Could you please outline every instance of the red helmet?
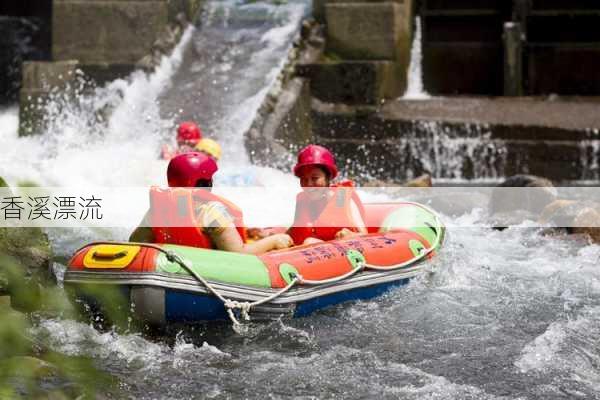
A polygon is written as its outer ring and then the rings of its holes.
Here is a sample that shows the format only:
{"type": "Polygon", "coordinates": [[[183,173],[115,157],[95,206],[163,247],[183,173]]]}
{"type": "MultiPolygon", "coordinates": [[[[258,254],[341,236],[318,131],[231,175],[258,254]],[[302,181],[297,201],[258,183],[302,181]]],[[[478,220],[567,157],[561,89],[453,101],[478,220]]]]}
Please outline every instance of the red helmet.
{"type": "Polygon", "coordinates": [[[210,157],[202,153],[196,152],[188,152],[176,156],[172,158],[168,166],[167,173],[168,185],[171,187],[195,187],[198,180],[205,180],[210,181],[215,173],[218,169],[216,162],[210,157]]]}
{"type": "Polygon", "coordinates": [[[298,153],[298,160],[293,169],[294,174],[298,177],[300,177],[300,171],[303,167],[311,165],[316,165],[324,167],[329,173],[329,178],[333,179],[337,176],[338,172],[334,157],[330,151],[324,147],[317,145],[308,145],[298,153]]]}
{"type": "Polygon", "coordinates": [[[184,122],[180,124],[177,130],[177,143],[189,143],[193,145],[197,144],[202,137],[202,133],[199,127],[193,122],[184,122]]]}

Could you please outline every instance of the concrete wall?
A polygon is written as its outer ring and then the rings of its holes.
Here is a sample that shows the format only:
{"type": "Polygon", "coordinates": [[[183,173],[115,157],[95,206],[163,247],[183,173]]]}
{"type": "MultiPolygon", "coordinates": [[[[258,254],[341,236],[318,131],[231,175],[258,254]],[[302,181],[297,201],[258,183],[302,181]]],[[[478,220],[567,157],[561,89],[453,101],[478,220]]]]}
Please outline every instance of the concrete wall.
{"type": "Polygon", "coordinates": [[[99,64],[123,64],[134,65],[137,61],[150,52],[152,44],[168,23],[168,9],[166,1],[113,1],[93,0],[89,1],[71,0],[54,0],[53,7],[53,32],[52,55],[55,61],[77,59],[82,65],[99,64]]]}
{"type": "Polygon", "coordinates": [[[324,0],[314,2],[314,15],[325,25],[326,46],[325,55],[316,62],[299,66],[298,74],[310,80],[311,95],[323,101],[353,104],[380,104],[385,101],[397,97],[405,91],[407,70],[409,64],[412,35],[414,0],[387,1],[383,0],[324,0]]]}
{"type": "Polygon", "coordinates": [[[49,60],[51,51],[51,0],[22,0],[18,1],[0,1],[0,53],[0,104],[6,104],[14,102],[18,97],[20,86],[21,66],[24,60],[49,60]]]}
{"type": "Polygon", "coordinates": [[[52,0],[52,23],[51,62],[44,62],[29,66],[24,71],[24,80],[28,79],[20,95],[21,109],[21,134],[40,132],[36,127],[39,116],[31,110],[40,107],[52,87],[47,80],[31,81],[30,77],[54,76],[56,70],[60,71],[65,65],[74,63],[88,77],[100,84],[126,75],[138,68],[150,69],[158,64],[162,56],[166,54],[176,45],[186,25],[196,17],[202,0],[52,0]],[[35,74],[26,74],[32,70],[39,71],[35,74]]]}

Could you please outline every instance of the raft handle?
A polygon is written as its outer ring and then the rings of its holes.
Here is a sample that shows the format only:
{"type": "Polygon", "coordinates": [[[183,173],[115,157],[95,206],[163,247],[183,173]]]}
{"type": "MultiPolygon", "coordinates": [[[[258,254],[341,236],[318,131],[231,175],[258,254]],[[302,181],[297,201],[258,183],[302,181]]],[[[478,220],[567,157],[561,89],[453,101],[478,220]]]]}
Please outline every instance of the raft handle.
{"type": "Polygon", "coordinates": [[[115,260],[127,256],[128,252],[127,250],[122,250],[122,251],[115,253],[104,252],[96,251],[92,254],[92,258],[96,259],[107,260],[115,260]]]}

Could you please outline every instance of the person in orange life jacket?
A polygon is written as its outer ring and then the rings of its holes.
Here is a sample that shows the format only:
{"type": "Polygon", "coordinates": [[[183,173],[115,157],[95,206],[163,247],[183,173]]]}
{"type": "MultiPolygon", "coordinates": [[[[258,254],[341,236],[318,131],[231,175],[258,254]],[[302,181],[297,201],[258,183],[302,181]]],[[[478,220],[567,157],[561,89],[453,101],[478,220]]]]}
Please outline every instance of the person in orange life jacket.
{"type": "Polygon", "coordinates": [[[352,188],[353,184],[349,182],[342,184],[332,184],[331,181],[337,176],[338,172],[333,155],[328,149],[317,145],[309,145],[298,153],[298,161],[293,170],[295,175],[299,177],[303,191],[297,195],[294,224],[288,231],[296,245],[313,243],[325,240],[344,238],[367,233],[363,218],[363,206],[357,194],[352,188]],[[329,187],[340,187],[340,189],[324,190],[329,187]],[[333,226],[326,226],[329,222],[333,226]]]}
{"type": "MultiPolygon", "coordinates": [[[[209,156],[218,162],[221,156],[222,152],[221,146],[215,140],[208,138],[202,138],[195,147],[195,151],[203,153],[209,156]]],[[[228,186],[236,186],[241,184],[250,187],[252,182],[256,186],[258,183],[255,176],[251,174],[245,174],[243,175],[239,174],[229,175],[219,175],[221,185],[224,183],[228,186]]],[[[285,233],[285,228],[279,232],[272,232],[259,228],[246,228],[246,235],[249,240],[256,240],[261,239],[276,233],[285,233]]]]}
{"type": "Polygon", "coordinates": [[[173,149],[167,144],[163,145],[161,152],[161,159],[169,160],[177,155],[192,151],[195,151],[195,146],[202,140],[202,132],[196,123],[189,121],[187,121],[182,123],[178,126],[176,139],[177,147],[173,149]]]}
{"type": "Polygon", "coordinates": [[[223,198],[211,193],[213,175],[218,169],[216,162],[210,156],[197,152],[190,152],[176,156],[170,161],[167,172],[169,187],[167,191],[156,189],[151,194],[152,204],[162,203],[162,207],[154,210],[152,206],[139,227],[131,235],[129,240],[133,242],[168,243],[252,254],[261,254],[271,250],[287,248],[293,244],[291,237],[286,234],[278,234],[250,243],[244,243],[243,213],[234,204],[223,198]],[[182,226],[160,227],[159,219],[165,214],[165,207],[173,211],[173,215],[166,217],[172,222],[177,218],[182,198],[186,200],[192,210],[194,226],[182,226]],[[177,188],[190,188],[194,186],[203,190],[188,190],[177,188]]]}

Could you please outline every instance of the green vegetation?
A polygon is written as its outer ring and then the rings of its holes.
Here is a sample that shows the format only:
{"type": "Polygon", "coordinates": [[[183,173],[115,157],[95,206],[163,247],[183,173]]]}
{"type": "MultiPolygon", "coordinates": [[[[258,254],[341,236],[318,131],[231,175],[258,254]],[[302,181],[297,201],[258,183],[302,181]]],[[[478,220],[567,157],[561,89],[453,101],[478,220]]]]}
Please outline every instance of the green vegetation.
{"type": "MultiPolygon", "coordinates": [[[[6,284],[5,291],[0,291],[0,399],[24,398],[45,399],[96,398],[103,393],[114,392],[116,379],[108,374],[98,370],[91,358],[80,356],[65,355],[50,348],[44,343],[32,336],[32,329],[35,325],[34,320],[45,317],[74,316],[74,310],[62,289],[55,287],[44,287],[27,279],[21,265],[14,258],[0,254],[0,275],[6,284]],[[24,308],[32,308],[32,303],[41,304],[41,309],[35,313],[25,314],[14,309],[15,302],[24,308]]],[[[115,304],[118,296],[103,289],[102,294],[102,309],[112,314],[114,321],[126,323],[125,314],[115,304]]]]}

